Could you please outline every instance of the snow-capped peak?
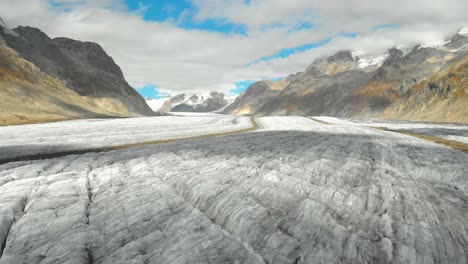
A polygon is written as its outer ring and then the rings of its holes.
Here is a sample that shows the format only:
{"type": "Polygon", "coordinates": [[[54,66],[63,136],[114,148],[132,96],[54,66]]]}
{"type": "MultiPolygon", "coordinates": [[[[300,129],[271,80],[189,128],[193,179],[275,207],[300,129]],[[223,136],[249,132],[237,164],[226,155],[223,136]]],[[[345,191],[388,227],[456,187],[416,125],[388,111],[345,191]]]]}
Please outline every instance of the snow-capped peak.
{"type": "Polygon", "coordinates": [[[357,64],[358,69],[374,69],[380,67],[385,61],[389,56],[389,54],[388,53],[382,54],[367,54],[363,52],[356,51],[352,53],[352,55],[357,64]]]}
{"type": "Polygon", "coordinates": [[[389,56],[389,54],[385,54],[381,55],[362,55],[357,58],[359,58],[358,62],[358,66],[360,69],[371,68],[376,68],[380,67],[389,56]]]}
{"type": "Polygon", "coordinates": [[[460,29],[460,31],[458,33],[459,35],[466,36],[468,37],[468,27],[460,29]]]}

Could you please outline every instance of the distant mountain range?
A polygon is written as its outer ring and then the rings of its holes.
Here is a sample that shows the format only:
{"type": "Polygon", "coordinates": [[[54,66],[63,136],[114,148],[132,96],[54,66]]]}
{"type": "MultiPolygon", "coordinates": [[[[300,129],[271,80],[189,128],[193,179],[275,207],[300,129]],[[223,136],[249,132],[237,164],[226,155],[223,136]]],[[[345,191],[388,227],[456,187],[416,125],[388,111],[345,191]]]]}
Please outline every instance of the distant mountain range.
{"type": "Polygon", "coordinates": [[[341,117],[377,117],[395,119],[459,122],[468,122],[468,37],[458,34],[443,46],[435,47],[415,47],[405,55],[403,51],[394,48],[379,56],[357,56],[350,51],[341,51],[329,57],[320,58],[304,71],[290,76],[278,82],[262,81],[253,84],[230,105],[225,109],[223,113],[249,115],[295,115],[312,116],[325,115],[341,117]]]}
{"type": "Polygon", "coordinates": [[[331,56],[317,59],[303,72],[299,72],[279,81],[261,81],[253,84],[230,105],[224,94],[213,92],[206,96],[180,94],[163,101],[151,101],[147,104],[140,94],[127,83],[118,65],[98,44],[63,38],[52,39],[38,29],[30,27],[20,27],[10,30],[0,18],[0,125],[17,124],[81,118],[110,117],[123,117],[147,115],[155,115],[149,104],[156,110],[164,112],[211,112],[217,110],[227,114],[254,115],[292,115],[313,116],[324,115],[342,117],[371,117],[429,121],[468,122],[468,36],[457,34],[443,45],[435,47],[415,47],[406,53],[395,48],[376,56],[358,56],[350,51],[341,51],[331,56]]]}
{"type": "Polygon", "coordinates": [[[145,101],[126,81],[119,67],[113,60],[97,43],[83,42],[65,38],[58,38],[52,39],[38,29],[30,27],[20,27],[10,30],[0,18],[0,96],[2,100],[0,107],[0,125],[26,123],[79,118],[104,117],[122,117],[144,115],[153,115],[153,111],[148,106],[145,101]]]}
{"type": "Polygon", "coordinates": [[[212,92],[207,96],[203,96],[193,95],[189,97],[185,94],[180,94],[167,99],[159,110],[163,112],[211,112],[222,108],[228,104],[228,102],[225,98],[225,94],[217,92],[212,92]]]}

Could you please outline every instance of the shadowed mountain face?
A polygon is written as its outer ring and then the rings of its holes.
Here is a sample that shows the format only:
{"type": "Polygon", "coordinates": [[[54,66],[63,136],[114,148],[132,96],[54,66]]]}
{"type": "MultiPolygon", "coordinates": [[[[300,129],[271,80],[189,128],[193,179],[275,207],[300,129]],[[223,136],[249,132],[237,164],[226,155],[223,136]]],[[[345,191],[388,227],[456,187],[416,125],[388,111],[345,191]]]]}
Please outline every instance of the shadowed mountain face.
{"type": "Polygon", "coordinates": [[[0,96],[1,100],[0,109],[0,125],[8,125],[80,118],[128,116],[129,114],[127,108],[120,101],[106,98],[93,98],[81,96],[75,92],[64,86],[62,82],[53,76],[43,72],[37,66],[22,58],[12,49],[4,45],[0,47],[0,96]]]}
{"type": "Polygon", "coordinates": [[[125,106],[126,110],[129,114],[150,115],[153,113],[144,100],[126,81],[119,67],[105,51],[96,43],[84,42],[63,38],[52,39],[38,29],[30,27],[19,27],[13,30],[19,37],[5,35],[5,40],[7,45],[18,53],[25,59],[35,64],[39,69],[48,74],[57,78],[66,86],[81,96],[84,96],[97,99],[108,99],[120,102],[125,106]]]}
{"type": "Polygon", "coordinates": [[[193,95],[189,97],[185,94],[180,94],[172,97],[168,99],[160,109],[161,111],[166,112],[209,112],[217,110],[227,105],[228,101],[224,98],[225,96],[223,93],[211,92],[208,97],[193,95]]]}
{"type": "MultiPolygon", "coordinates": [[[[83,96],[72,90],[54,75],[42,70],[19,54],[14,50],[7,46],[7,42],[10,42],[15,39],[18,43],[22,42],[19,35],[6,27],[5,23],[0,19],[0,96],[1,100],[0,107],[0,125],[10,125],[40,122],[45,122],[68,119],[102,117],[123,117],[135,115],[121,100],[108,97],[97,97],[83,96]]],[[[60,53],[55,53],[53,49],[49,55],[55,55],[60,56],[60,53]]]]}
{"type": "Polygon", "coordinates": [[[341,51],[327,58],[321,58],[317,60],[304,72],[288,77],[286,86],[279,90],[268,89],[268,84],[264,82],[255,83],[245,92],[236,99],[235,103],[226,109],[226,113],[257,115],[326,115],[342,117],[352,117],[365,116],[435,121],[468,122],[466,109],[468,92],[463,87],[467,85],[464,77],[465,67],[468,56],[468,37],[457,35],[443,47],[429,48],[416,47],[406,55],[400,50],[393,48],[387,54],[373,58],[363,58],[355,57],[348,51],[341,51]],[[458,71],[458,75],[447,76],[453,71],[458,71]],[[453,82],[447,90],[447,81],[453,82]],[[455,106],[461,106],[459,110],[455,111],[455,106]],[[447,110],[447,105],[452,106],[447,110]],[[443,81],[444,87],[440,86],[443,81]]]}

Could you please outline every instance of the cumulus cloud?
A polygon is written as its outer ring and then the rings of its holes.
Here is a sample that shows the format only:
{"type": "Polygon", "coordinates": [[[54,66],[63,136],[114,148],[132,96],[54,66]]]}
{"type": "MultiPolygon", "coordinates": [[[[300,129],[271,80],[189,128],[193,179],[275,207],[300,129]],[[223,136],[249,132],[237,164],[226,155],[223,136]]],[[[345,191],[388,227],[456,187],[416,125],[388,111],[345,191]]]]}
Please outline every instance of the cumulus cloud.
{"type": "Polygon", "coordinates": [[[286,0],[192,0],[192,9],[183,11],[177,19],[169,19],[165,21],[147,21],[142,18],[148,7],[142,4],[140,9],[129,11],[127,6],[120,0],[1,0],[0,5],[0,15],[10,26],[27,25],[38,27],[52,37],[64,36],[80,40],[98,42],[114,59],[121,66],[127,80],[131,83],[150,83],[158,86],[158,90],[165,93],[196,92],[220,91],[227,92],[234,88],[237,81],[279,77],[303,70],[315,59],[341,49],[350,49],[363,53],[378,54],[393,46],[410,46],[419,43],[430,45],[453,35],[461,28],[468,26],[468,18],[465,13],[468,8],[468,2],[463,0],[406,1],[334,0],[286,0]],[[248,30],[246,34],[223,33],[201,29],[183,29],[179,21],[188,19],[197,22],[209,20],[243,26],[248,30]],[[321,41],[330,37],[334,39],[322,47],[297,53],[287,57],[252,63],[263,57],[271,56],[283,49],[321,41]],[[376,25],[397,24],[399,27],[376,29],[376,25]],[[358,33],[354,38],[339,37],[344,32],[358,33]],[[297,30],[299,24],[311,25],[303,30],[297,30]]]}

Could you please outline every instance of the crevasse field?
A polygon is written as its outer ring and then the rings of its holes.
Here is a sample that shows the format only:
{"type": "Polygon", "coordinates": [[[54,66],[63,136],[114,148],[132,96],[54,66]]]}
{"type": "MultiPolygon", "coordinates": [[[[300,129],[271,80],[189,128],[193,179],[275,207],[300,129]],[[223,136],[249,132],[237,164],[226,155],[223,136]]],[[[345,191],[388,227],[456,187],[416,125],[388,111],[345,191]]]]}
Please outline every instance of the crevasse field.
{"type": "Polygon", "coordinates": [[[315,121],[304,117],[260,117],[255,119],[258,127],[257,131],[135,147],[105,152],[68,155],[40,160],[40,155],[177,138],[183,138],[244,130],[253,126],[249,118],[219,115],[185,115],[147,118],[72,121],[0,128],[0,197],[0,264],[19,263],[109,263],[318,263],[468,263],[468,153],[400,133],[380,130],[373,127],[385,127],[395,130],[409,130],[465,142],[468,137],[468,125],[386,122],[374,120],[348,120],[316,116],[315,121]],[[25,160],[36,154],[37,159],[25,160]],[[7,162],[12,157],[18,161],[7,162]]]}

